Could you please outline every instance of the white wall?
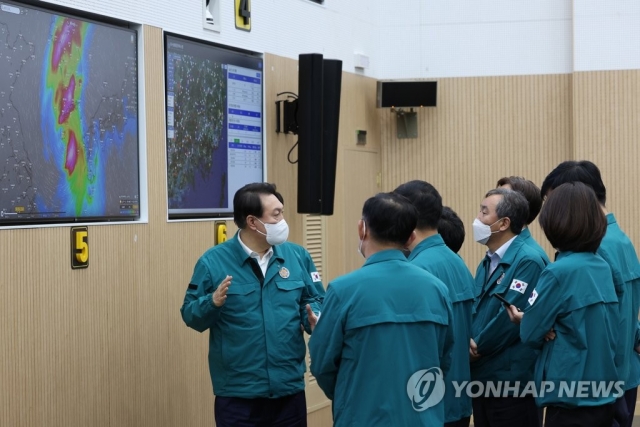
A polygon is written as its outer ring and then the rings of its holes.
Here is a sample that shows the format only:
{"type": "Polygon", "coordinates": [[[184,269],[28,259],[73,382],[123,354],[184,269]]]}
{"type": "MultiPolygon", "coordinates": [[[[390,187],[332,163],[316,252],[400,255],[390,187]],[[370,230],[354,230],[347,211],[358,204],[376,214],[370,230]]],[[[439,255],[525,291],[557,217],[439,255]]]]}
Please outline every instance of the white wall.
{"type": "MultiPolygon", "coordinates": [[[[203,29],[202,18],[202,0],[47,0],[48,2],[142,24],[147,24],[180,34],[255,51],[275,54],[296,59],[300,53],[322,53],[327,58],[342,59],[344,71],[356,72],[353,65],[354,52],[362,52],[372,57],[379,57],[378,39],[371,34],[376,34],[377,7],[371,7],[371,2],[364,0],[325,0],[323,6],[308,0],[252,0],[252,28],[251,33],[235,29],[234,12],[234,0],[220,0],[221,28],[220,33],[203,29]]],[[[375,70],[371,68],[365,71],[365,75],[375,75],[375,70]]]]}
{"type": "Polygon", "coordinates": [[[383,2],[380,11],[381,57],[384,63],[376,69],[378,78],[423,78],[566,73],[572,72],[572,33],[571,0],[516,1],[512,0],[395,0],[391,2],[383,2]]]}
{"type": "Polygon", "coordinates": [[[582,0],[574,2],[575,71],[621,70],[628,69],[640,69],[640,0],[582,0]]]}

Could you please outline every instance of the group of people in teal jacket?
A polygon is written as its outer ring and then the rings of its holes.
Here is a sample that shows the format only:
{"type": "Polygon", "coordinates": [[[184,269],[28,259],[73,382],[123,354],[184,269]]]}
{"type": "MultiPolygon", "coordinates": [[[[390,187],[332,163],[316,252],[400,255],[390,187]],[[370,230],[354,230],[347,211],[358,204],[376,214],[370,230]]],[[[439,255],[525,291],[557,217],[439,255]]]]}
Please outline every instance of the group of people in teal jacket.
{"type": "Polygon", "coordinates": [[[303,332],[309,333],[310,371],[332,403],[334,426],[428,426],[469,427],[472,418],[475,427],[530,426],[631,426],[640,376],[640,332],[637,314],[640,308],[640,266],[634,247],[605,207],[606,191],[597,166],[588,161],[564,161],[545,178],[540,190],[532,181],[516,176],[502,178],[484,197],[472,226],[474,240],[488,248],[473,277],[458,253],[465,231],[455,213],[443,206],[441,196],[429,182],[414,180],[401,185],[392,192],[376,194],[365,202],[357,229],[359,244],[357,249],[364,259],[363,267],[331,281],[326,290],[307,250],[287,241],[288,227],[283,215],[285,202],[272,184],[258,183],[243,187],[234,196],[234,219],[240,231],[231,239],[208,250],[197,262],[180,312],[187,325],[201,332],[209,330],[209,366],[214,392],[216,426],[306,427],[304,378],[306,347],[303,332]],[[536,219],[556,252],[553,263],[532,236],[527,226],[536,219]]]}
{"type": "Polygon", "coordinates": [[[545,426],[632,426],[635,409],[640,363],[638,352],[638,312],[640,305],[640,265],[633,245],[617,224],[614,215],[606,210],[606,191],[598,167],[590,161],[568,161],[560,164],[544,180],[541,190],[546,199],[538,220],[547,238],[556,251],[555,261],[543,270],[524,310],[511,303],[507,307],[507,313],[515,324],[519,324],[521,342],[542,348],[536,361],[534,379],[539,388],[549,385],[546,393],[536,395],[537,406],[546,408],[545,426]]]}

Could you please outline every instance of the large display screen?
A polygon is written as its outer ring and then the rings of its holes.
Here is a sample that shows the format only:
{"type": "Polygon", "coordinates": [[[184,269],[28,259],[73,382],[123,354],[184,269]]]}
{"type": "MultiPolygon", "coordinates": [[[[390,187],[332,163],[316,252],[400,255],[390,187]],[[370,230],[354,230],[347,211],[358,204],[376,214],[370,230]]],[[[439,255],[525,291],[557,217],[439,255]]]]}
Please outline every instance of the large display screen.
{"type": "Polygon", "coordinates": [[[0,226],[60,222],[130,220],[139,218],[138,97],[137,31],[125,27],[70,15],[19,3],[0,1],[0,226]]]}
{"type": "Polygon", "coordinates": [[[233,210],[233,197],[236,191],[247,183],[263,181],[263,60],[259,54],[235,50],[165,32],[165,66],[167,125],[167,182],[169,219],[220,217],[232,216],[233,210]]]}

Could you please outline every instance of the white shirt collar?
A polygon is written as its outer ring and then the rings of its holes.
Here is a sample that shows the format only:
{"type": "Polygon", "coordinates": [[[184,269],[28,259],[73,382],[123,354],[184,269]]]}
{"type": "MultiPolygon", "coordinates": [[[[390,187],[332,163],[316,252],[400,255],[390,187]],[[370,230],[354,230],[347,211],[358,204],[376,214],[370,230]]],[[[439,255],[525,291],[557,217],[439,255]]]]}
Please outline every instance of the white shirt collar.
{"type": "Polygon", "coordinates": [[[259,261],[263,260],[261,259],[266,259],[266,260],[270,259],[273,254],[273,247],[272,245],[266,253],[265,253],[263,257],[260,257],[260,256],[257,252],[253,251],[247,246],[244,243],[241,239],[240,235],[241,233],[239,232],[237,237],[240,244],[243,249],[250,257],[255,258],[259,261]]]}

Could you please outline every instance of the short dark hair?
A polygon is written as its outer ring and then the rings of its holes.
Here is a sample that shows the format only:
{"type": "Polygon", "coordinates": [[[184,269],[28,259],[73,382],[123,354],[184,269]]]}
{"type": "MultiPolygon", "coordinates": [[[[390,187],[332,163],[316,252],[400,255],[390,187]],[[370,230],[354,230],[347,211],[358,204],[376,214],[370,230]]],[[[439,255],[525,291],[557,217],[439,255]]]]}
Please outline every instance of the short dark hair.
{"type": "Polygon", "coordinates": [[[528,203],[526,199],[521,193],[505,188],[496,188],[486,193],[485,198],[495,195],[501,195],[502,197],[496,206],[496,213],[499,218],[510,218],[510,230],[516,235],[520,234],[524,226],[529,213],[528,203]]]}
{"type": "Polygon", "coordinates": [[[549,194],[540,214],[539,222],[547,238],[553,247],[560,251],[587,252],[596,252],[606,232],[607,221],[596,195],[591,187],[578,181],[561,184],[549,194]]]}
{"type": "Polygon", "coordinates": [[[405,245],[416,227],[417,221],[417,211],[410,201],[403,196],[395,193],[380,193],[368,199],[364,204],[362,212],[362,217],[366,225],[366,228],[374,240],[384,243],[391,243],[399,245],[405,245]]]}
{"type": "Polygon", "coordinates": [[[546,176],[541,188],[541,198],[546,197],[550,191],[565,183],[575,181],[584,183],[592,188],[599,202],[604,206],[606,202],[606,189],[602,179],[600,171],[596,165],[590,161],[585,160],[581,161],[566,161],[561,163],[546,176]]]}
{"type": "Polygon", "coordinates": [[[442,213],[438,225],[438,232],[441,236],[445,244],[455,253],[459,252],[465,238],[465,230],[463,222],[456,213],[449,206],[443,206],[442,213]]]}
{"type": "Polygon", "coordinates": [[[442,213],[442,199],[438,191],[430,183],[419,180],[415,180],[402,184],[393,191],[407,198],[413,204],[416,209],[418,214],[417,229],[421,230],[428,229],[436,229],[442,213]]]}
{"type": "Polygon", "coordinates": [[[532,223],[539,213],[542,205],[542,200],[540,188],[539,188],[531,181],[519,176],[502,177],[497,183],[497,187],[500,187],[504,185],[509,185],[511,189],[520,193],[526,198],[529,206],[529,214],[526,223],[528,225],[532,223]]]}
{"type": "Polygon", "coordinates": [[[262,202],[260,196],[263,195],[275,195],[280,202],[284,204],[283,196],[278,192],[277,193],[275,184],[261,182],[257,183],[251,183],[244,186],[235,193],[233,202],[234,210],[234,221],[238,228],[242,229],[246,227],[246,218],[250,215],[260,218],[264,215],[262,202]]]}

